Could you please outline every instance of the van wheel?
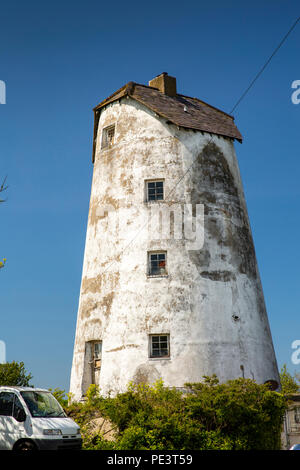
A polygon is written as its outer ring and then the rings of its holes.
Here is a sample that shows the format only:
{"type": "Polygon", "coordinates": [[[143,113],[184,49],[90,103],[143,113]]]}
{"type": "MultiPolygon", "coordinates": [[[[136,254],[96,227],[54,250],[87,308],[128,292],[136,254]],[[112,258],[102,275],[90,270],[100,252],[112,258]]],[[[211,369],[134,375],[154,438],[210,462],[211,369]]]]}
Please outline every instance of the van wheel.
{"type": "Polygon", "coordinates": [[[32,441],[28,440],[26,440],[16,443],[13,450],[18,452],[23,451],[35,451],[37,450],[36,446],[32,441]]]}

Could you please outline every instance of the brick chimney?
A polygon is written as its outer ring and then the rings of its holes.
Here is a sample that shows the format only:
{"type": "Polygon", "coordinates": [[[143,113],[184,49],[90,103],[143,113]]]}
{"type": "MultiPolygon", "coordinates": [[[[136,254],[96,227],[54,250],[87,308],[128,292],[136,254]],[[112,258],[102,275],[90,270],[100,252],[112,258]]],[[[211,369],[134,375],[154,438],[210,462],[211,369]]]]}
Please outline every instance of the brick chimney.
{"type": "Polygon", "coordinates": [[[176,88],[176,78],[170,76],[165,72],[162,73],[151,80],[149,82],[149,86],[154,87],[159,89],[159,91],[169,96],[176,96],[177,91],[176,88]]]}

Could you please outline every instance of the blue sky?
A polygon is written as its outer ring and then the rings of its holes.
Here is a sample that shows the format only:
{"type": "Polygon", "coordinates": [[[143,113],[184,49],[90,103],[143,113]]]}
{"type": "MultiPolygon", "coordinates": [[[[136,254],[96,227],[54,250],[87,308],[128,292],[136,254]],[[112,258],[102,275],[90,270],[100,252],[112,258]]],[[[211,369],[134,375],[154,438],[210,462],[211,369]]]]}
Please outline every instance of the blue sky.
{"type": "MultiPolygon", "coordinates": [[[[0,339],[7,343],[7,360],[24,361],[26,368],[34,375],[33,383],[37,386],[68,389],[75,331],[92,173],[91,159],[93,123],[92,107],[129,81],[144,83],[164,71],[176,77],[179,93],[198,97],[228,113],[299,15],[299,2],[282,0],[244,2],[236,1],[167,1],[138,2],[60,1],[42,2],[30,1],[1,3],[0,58],[0,80],[6,81],[7,103],[0,106],[0,178],[8,176],[7,203],[0,205],[0,258],[7,257],[6,267],[0,273],[0,339]]],[[[299,207],[300,185],[299,136],[300,106],[291,102],[291,83],[300,78],[299,56],[300,28],[299,24],[233,114],[245,142],[236,146],[278,364],[287,363],[290,372],[300,371],[300,365],[291,364],[291,342],[300,338],[299,239],[299,207]]]]}

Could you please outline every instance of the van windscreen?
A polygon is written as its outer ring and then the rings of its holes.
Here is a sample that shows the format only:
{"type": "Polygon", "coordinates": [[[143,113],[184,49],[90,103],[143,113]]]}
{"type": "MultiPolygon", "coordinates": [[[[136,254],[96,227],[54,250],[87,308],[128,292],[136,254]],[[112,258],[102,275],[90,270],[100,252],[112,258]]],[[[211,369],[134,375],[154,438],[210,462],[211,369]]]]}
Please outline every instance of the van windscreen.
{"type": "Polygon", "coordinates": [[[65,413],[60,405],[50,392],[34,391],[22,391],[21,394],[23,398],[27,405],[32,417],[66,417],[65,413]]]}

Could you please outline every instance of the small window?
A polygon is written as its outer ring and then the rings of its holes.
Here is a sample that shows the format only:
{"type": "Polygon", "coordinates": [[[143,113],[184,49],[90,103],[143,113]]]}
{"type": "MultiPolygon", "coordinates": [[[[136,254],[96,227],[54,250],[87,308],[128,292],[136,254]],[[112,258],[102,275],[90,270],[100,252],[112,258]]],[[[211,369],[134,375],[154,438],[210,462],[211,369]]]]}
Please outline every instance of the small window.
{"type": "Polygon", "coordinates": [[[94,358],[97,359],[101,359],[102,351],[102,342],[95,342],[94,345],[94,358]]]}
{"type": "Polygon", "coordinates": [[[170,355],[170,347],[169,336],[170,335],[167,334],[163,335],[150,335],[150,358],[167,357],[171,356],[170,355]]]}
{"type": "Polygon", "coordinates": [[[4,392],[0,393],[0,415],[3,416],[12,416],[13,412],[13,408],[14,398],[15,394],[11,392],[4,392]]]}
{"type": "Polygon", "coordinates": [[[85,384],[84,389],[84,394],[90,383],[99,385],[99,375],[102,363],[102,341],[98,340],[93,340],[85,343],[85,357],[84,376],[84,380],[85,384]]]}
{"type": "Polygon", "coordinates": [[[107,148],[111,147],[114,143],[115,129],[115,125],[111,125],[103,129],[102,133],[102,137],[101,148],[107,148]]]}
{"type": "Polygon", "coordinates": [[[94,365],[95,369],[101,368],[102,350],[102,342],[98,341],[100,342],[94,342],[93,345],[93,357],[94,365]]]}
{"type": "Polygon", "coordinates": [[[164,198],[164,182],[165,181],[162,180],[158,181],[147,181],[146,184],[146,201],[149,202],[162,201],[164,198]]]}
{"type": "Polygon", "coordinates": [[[148,255],[148,275],[151,276],[166,276],[167,274],[166,257],[166,252],[149,252],[148,255]]]}
{"type": "Polygon", "coordinates": [[[300,423],[300,407],[295,407],[294,412],[294,419],[296,423],[300,423]]]}

